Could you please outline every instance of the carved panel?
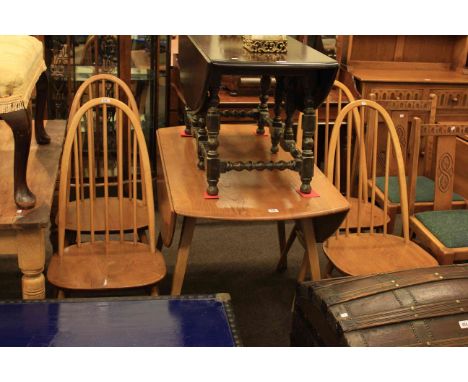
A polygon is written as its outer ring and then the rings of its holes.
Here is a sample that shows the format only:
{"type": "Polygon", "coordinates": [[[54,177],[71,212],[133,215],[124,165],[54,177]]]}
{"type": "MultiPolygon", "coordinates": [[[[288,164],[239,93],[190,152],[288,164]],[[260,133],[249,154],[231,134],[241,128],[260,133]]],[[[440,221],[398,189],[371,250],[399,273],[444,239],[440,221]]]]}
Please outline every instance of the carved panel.
{"type": "Polygon", "coordinates": [[[452,155],[448,153],[444,153],[440,158],[439,163],[438,161],[439,174],[437,182],[439,190],[445,194],[449,190],[454,171],[453,164],[454,166],[454,161],[452,155]]]}
{"type": "Polygon", "coordinates": [[[376,96],[376,100],[380,102],[382,100],[420,100],[423,98],[424,90],[422,89],[401,89],[379,88],[371,89],[370,93],[374,93],[376,96]]]}
{"type": "Polygon", "coordinates": [[[461,135],[468,134],[468,125],[458,124],[460,125],[444,124],[425,124],[421,126],[421,136],[430,136],[434,135],[439,136],[444,136],[461,135]]]}
{"type": "Polygon", "coordinates": [[[410,100],[379,100],[378,102],[388,111],[400,110],[404,110],[431,111],[432,100],[418,100],[412,99],[410,100]]]}
{"type": "Polygon", "coordinates": [[[464,89],[459,89],[455,90],[451,89],[436,89],[432,91],[437,95],[437,108],[465,109],[468,108],[468,90],[464,89]]]}

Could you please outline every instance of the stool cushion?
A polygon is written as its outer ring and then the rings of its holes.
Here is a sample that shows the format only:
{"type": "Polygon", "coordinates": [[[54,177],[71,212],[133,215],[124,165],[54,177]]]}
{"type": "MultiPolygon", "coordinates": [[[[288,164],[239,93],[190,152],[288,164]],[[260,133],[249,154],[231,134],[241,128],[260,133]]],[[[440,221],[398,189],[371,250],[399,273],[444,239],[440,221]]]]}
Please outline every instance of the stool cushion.
{"type": "Polygon", "coordinates": [[[448,248],[457,248],[468,247],[468,210],[445,210],[443,211],[428,211],[415,214],[415,217],[435,236],[448,248]]]}
{"type": "Polygon", "coordinates": [[[7,113],[27,108],[31,94],[40,75],[46,68],[43,56],[43,47],[41,42],[33,36],[0,36],[0,113],[7,113]]]}
{"type": "MultiPolygon", "coordinates": [[[[434,181],[424,176],[418,176],[416,182],[416,192],[415,199],[416,203],[427,202],[433,202],[435,190],[434,185],[434,181]]],[[[393,203],[400,203],[400,199],[399,182],[397,176],[389,176],[388,187],[388,199],[393,203]]],[[[377,187],[384,193],[384,187],[385,177],[376,177],[376,183],[377,187]]],[[[452,201],[462,201],[465,199],[463,197],[453,192],[452,201]]]]}

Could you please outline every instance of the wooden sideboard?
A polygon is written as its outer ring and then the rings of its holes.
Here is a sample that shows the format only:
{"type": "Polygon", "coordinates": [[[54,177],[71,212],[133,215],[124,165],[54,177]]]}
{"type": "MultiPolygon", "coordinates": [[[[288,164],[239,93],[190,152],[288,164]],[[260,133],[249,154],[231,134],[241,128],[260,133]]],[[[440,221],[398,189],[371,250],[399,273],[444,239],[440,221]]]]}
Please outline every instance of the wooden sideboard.
{"type": "Polygon", "coordinates": [[[436,121],[468,121],[468,70],[467,66],[468,46],[468,36],[369,36],[338,36],[338,59],[344,72],[352,77],[357,90],[365,99],[372,93],[376,94],[377,99],[428,99],[431,93],[436,94],[438,99],[436,121]]]}

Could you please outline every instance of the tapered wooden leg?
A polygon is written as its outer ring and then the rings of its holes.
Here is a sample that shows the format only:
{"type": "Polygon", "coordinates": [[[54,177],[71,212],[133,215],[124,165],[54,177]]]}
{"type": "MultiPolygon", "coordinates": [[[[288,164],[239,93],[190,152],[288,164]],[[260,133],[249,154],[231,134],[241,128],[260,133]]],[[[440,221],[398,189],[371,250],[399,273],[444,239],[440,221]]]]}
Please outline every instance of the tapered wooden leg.
{"type": "Polygon", "coordinates": [[[276,270],[279,272],[285,271],[287,268],[287,256],[289,251],[297,236],[297,230],[298,228],[297,223],[294,226],[286,243],[283,247],[283,251],[282,249],[281,254],[276,270]]]}
{"type": "Polygon", "coordinates": [[[321,279],[319,259],[318,253],[316,245],[315,232],[312,219],[303,219],[299,222],[301,222],[302,231],[304,235],[304,239],[306,246],[306,250],[308,258],[309,265],[313,282],[321,279]]]}
{"type": "Polygon", "coordinates": [[[58,289],[57,294],[57,299],[64,299],[65,297],[65,295],[64,290],[60,289],[58,289]]]}
{"type": "Polygon", "coordinates": [[[163,246],[163,242],[161,233],[159,233],[157,239],[156,248],[160,251],[162,250],[163,246]]]}
{"type": "Polygon", "coordinates": [[[190,247],[196,222],[196,218],[188,217],[184,217],[182,227],[176,263],[173,278],[171,293],[171,295],[180,295],[187,266],[190,247]]]}
{"type": "Polygon", "coordinates": [[[140,242],[147,244],[149,243],[148,238],[146,233],[146,229],[142,228],[137,231],[140,242]]]}
{"type": "Polygon", "coordinates": [[[23,273],[22,282],[22,291],[23,299],[45,299],[45,279],[43,273],[45,262],[45,234],[44,229],[40,228],[34,229],[24,229],[17,232],[18,259],[19,267],[23,273]]]}
{"type": "Polygon", "coordinates": [[[15,202],[20,209],[28,209],[34,207],[36,200],[35,196],[30,190],[28,186],[26,177],[27,173],[27,168],[31,139],[31,119],[28,110],[25,109],[1,115],[2,119],[9,125],[12,130],[14,138],[15,153],[14,154],[14,194],[15,202]]]}
{"type": "Polygon", "coordinates": [[[331,278],[331,274],[334,269],[335,268],[333,263],[327,258],[327,263],[325,273],[325,278],[331,278]]]}
{"type": "Polygon", "coordinates": [[[299,282],[304,282],[307,275],[307,272],[309,268],[308,253],[309,252],[305,251],[303,257],[301,264],[301,265],[297,280],[299,282]]]}
{"type": "Polygon", "coordinates": [[[277,224],[278,240],[279,242],[280,252],[281,254],[283,250],[285,245],[286,240],[285,225],[285,221],[278,221],[277,224]]]}
{"type": "Polygon", "coordinates": [[[48,86],[48,78],[46,72],[43,72],[39,78],[36,84],[36,100],[35,123],[35,138],[37,143],[41,145],[50,143],[50,137],[45,130],[44,125],[44,116],[47,98],[48,86]]]}
{"type": "Polygon", "coordinates": [[[151,287],[150,295],[153,296],[159,296],[159,288],[155,285],[151,287]]]}

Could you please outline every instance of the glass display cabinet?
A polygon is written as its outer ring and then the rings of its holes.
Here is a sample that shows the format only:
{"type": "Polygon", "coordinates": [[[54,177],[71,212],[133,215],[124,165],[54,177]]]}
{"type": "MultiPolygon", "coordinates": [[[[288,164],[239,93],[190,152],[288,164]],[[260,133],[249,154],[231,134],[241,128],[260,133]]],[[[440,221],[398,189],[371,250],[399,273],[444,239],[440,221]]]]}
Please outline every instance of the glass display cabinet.
{"type": "Polygon", "coordinates": [[[49,90],[48,115],[49,119],[67,119],[68,111],[76,91],[85,80],[93,75],[101,73],[108,73],[118,76],[130,86],[138,104],[142,126],[146,137],[151,158],[154,158],[155,141],[155,129],[162,126],[166,126],[168,115],[169,79],[170,36],[134,35],[75,35],[71,36],[57,35],[55,36],[44,36],[45,53],[49,74],[49,90]]]}

